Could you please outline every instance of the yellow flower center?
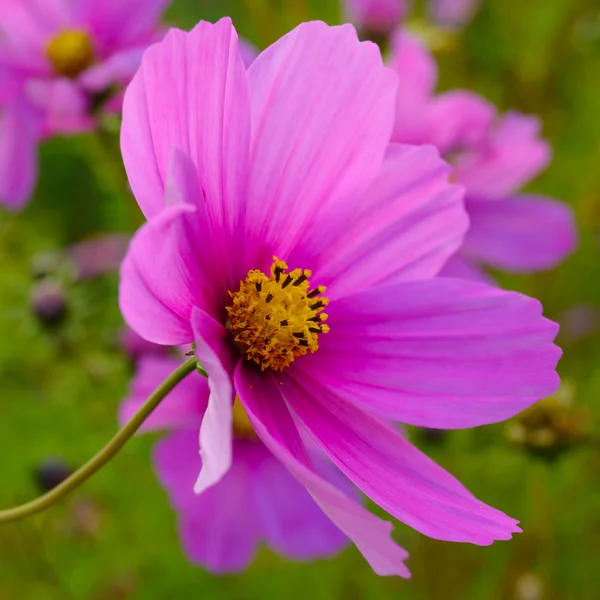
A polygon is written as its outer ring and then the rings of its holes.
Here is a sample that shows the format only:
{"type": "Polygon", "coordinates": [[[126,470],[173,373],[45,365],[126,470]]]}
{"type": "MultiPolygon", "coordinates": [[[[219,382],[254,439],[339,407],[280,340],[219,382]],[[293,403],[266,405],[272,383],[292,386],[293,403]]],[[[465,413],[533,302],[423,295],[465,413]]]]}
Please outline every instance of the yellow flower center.
{"type": "Polygon", "coordinates": [[[72,78],[76,77],[94,63],[94,50],[90,37],[86,31],[73,29],[75,30],[65,30],[60,33],[50,41],[46,49],[46,54],[51,63],[56,74],[72,78]]]}
{"type": "Polygon", "coordinates": [[[252,439],[256,439],[257,437],[243,406],[237,395],[236,395],[233,407],[233,428],[235,436],[239,438],[252,439]]]}
{"type": "Polygon", "coordinates": [[[269,368],[280,372],[292,363],[296,357],[318,350],[318,334],[329,332],[329,328],[324,322],[328,317],[323,311],[329,301],[321,295],[325,292],[325,286],[318,286],[310,291],[308,278],[312,275],[309,270],[295,269],[288,273],[288,264],[275,258],[270,270],[270,278],[260,270],[251,270],[237,292],[230,294],[232,300],[231,305],[227,307],[229,318],[228,326],[236,343],[248,359],[258,364],[262,370],[269,368]]]}

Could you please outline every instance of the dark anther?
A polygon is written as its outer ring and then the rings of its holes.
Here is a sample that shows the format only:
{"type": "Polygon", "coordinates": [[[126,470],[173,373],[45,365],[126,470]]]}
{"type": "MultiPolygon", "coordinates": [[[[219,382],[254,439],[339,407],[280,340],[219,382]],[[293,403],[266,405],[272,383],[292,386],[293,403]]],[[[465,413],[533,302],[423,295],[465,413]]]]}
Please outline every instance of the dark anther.
{"type": "Polygon", "coordinates": [[[289,323],[287,319],[280,321],[279,325],[282,326],[287,326],[289,323]]]}
{"type": "Polygon", "coordinates": [[[293,284],[295,286],[297,286],[304,282],[307,278],[305,274],[303,272],[303,274],[299,276],[293,284]]]}
{"type": "Polygon", "coordinates": [[[265,300],[267,304],[268,303],[273,299],[273,295],[270,293],[266,296],[265,300]]]}
{"type": "Polygon", "coordinates": [[[278,266],[276,266],[274,270],[275,278],[276,282],[279,283],[279,280],[282,273],[284,269],[278,266]]]}
{"type": "Polygon", "coordinates": [[[299,345],[304,347],[308,347],[308,341],[304,339],[300,339],[298,342],[299,345]]]}
{"type": "Polygon", "coordinates": [[[321,301],[319,301],[314,304],[315,305],[310,306],[311,310],[318,310],[318,309],[323,307],[324,305],[325,304],[321,301]]]}
{"type": "Polygon", "coordinates": [[[308,321],[313,322],[317,322],[317,323],[321,322],[321,320],[320,316],[317,316],[307,319],[308,321]]]}
{"type": "Polygon", "coordinates": [[[257,282],[255,283],[255,287],[258,293],[259,292],[260,292],[262,288],[262,284],[261,282],[257,282]]]}
{"type": "Polygon", "coordinates": [[[312,298],[317,295],[319,294],[319,288],[315,288],[307,294],[308,299],[309,298],[312,298]]]}
{"type": "Polygon", "coordinates": [[[302,332],[294,332],[292,335],[297,338],[300,339],[304,338],[304,333],[302,332]]]}
{"type": "Polygon", "coordinates": [[[293,278],[288,274],[282,285],[282,289],[284,289],[292,282],[293,278]]]}
{"type": "Polygon", "coordinates": [[[322,331],[320,328],[316,328],[313,327],[309,328],[309,331],[315,333],[321,333],[322,331]]]}

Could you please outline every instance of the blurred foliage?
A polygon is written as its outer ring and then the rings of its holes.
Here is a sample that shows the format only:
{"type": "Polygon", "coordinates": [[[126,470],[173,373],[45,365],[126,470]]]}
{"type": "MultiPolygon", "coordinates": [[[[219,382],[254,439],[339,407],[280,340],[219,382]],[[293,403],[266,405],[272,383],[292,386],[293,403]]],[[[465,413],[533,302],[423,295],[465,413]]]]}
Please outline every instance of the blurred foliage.
{"type": "MultiPolygon", "coordinates": [[[[216,577],[187,563],[177,542],[174,517],[153,474],[148,456],[153,439],[147,435],[131,442],[121,455],[69,500],[28,521],[0,528],[0,596],[1,600],[106,599],[166,600],[171,598],[240,599],[269,598],[451,600],[597,600],[600,596],[597,550],[600,545],[600,368],[600,334],[596,331],[600,309],[600,262],[598,258],[600,207],[600,9],[597,0],[486,0],[474,23],[463,33],[436,35],[442,89],[468,86],[502,107],[540,114],[556,153],[552,166],[530,189],[564,199],[575,208],[581,229],[580,250],[556,271],[533,277],[500,277],[502,284],[542,298],[548,316],[564,323],[560,341],[565,351],[560,370],[572,383],[568,423],[585,422],[585,433],[571,437],[558,454],[530,453],[507,438],[508,424],[435,435],[409,432],[431,456],[459,477],[478,497],[520,519],[524,533],[488,548],[431,541],[398,524],[397,539],[411,552],[412,581],[378,578],[353,547],[336,559],[305,564],[288,563],[264,548],[249,572],[239,576],[216,577]]],[[[125,394],[132,367],[117,343],[122,322],[117,307],[117,275],[78,283],[63,253],[67,246],[97,232],[135,230],[142,218],[127,189],[114,134],[51,141],[42,150],[41,179],[33,202],[21,215],[2,214],[0,221],[0,402],[1,506],[10,506],[39,494],[39,466],[50,459],[75,467],[96,452],[115,431],[117,402],[125,394]],[[64,294],[65,318],[49,325],[32,308],[41,280],[64,294]]],[[[202,17],[211,20],[230,14],[241,33],[262,48],[300,21],[320,17],[332,23],[340,21],[338,0],[178,0],[169,12],[169,21],[186,29],[202,17]]]]}

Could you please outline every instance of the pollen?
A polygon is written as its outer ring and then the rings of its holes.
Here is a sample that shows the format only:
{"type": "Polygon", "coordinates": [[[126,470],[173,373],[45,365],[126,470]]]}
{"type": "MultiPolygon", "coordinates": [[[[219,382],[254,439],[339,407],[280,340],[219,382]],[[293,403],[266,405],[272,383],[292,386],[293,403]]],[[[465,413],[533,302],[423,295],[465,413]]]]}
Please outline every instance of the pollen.
{"type": "Polygon", "coordinates": [[[92,42],[87,32],[83,30],[74,29],[72,30],[64,30],[53,38],[46,47],[46,54],[51,63],[56,74],[71,78],[75,78],[94,63],[94,51],[92,42]]]}
{"type": "Polygon", "coordinates": [[[312,274],[309,270],[295,269],[289,272],[287,263],[275,257],[268,276],[260,270],[251,270],[236,292],[230,292],[231,304],[227,308],[229,329],[236,344],[248,360],[256,363],[263,371],[267,369],[282,371],[292,363],[297,357],[316,352],[319,347],[319,334],[328,332],[329,328],[325,323],[327,316],[323,311],[330,301],[322,295],[326,290],[325,285],[310,289],[309,279],[312,274]]]}

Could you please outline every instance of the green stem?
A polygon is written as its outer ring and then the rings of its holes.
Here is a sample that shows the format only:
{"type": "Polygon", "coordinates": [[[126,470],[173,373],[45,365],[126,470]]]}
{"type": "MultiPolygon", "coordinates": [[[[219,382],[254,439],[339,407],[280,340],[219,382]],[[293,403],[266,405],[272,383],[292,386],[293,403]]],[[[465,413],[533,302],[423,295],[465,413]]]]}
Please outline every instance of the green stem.
{"type": "Polygon", "coordinates": [[[42,496],[28,503],[9,509],[0,511],[0,524],[25,518],[41,511],[47,508],[74,490],[83,483],[114,457],[139,428],[170,391],[187,376],[196,370],[197,362],[196,357],[191,357],[166,378],[160,385],[148,398],[142,406],[126,424],[106,445],[103,449],[79,469],[57,486],[42,496]]]}

